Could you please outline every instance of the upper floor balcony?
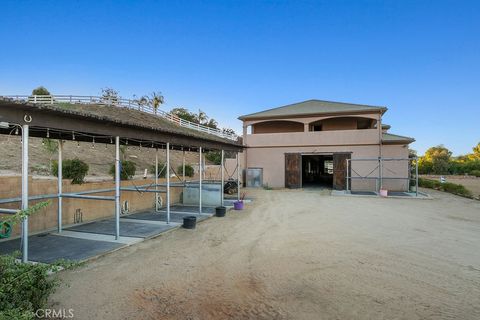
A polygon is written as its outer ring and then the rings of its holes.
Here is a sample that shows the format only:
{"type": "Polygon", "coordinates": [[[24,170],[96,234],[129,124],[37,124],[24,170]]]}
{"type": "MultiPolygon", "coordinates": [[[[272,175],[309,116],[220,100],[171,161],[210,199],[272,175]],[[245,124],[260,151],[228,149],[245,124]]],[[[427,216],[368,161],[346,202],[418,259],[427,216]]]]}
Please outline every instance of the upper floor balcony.
{"type": "Polygon", "coordinates": [[[248,147],[270,147],[293,146],[312,146],[321,145],[325,146],[342,145],[354,145],[377,144],[380,142],[380,132],[376,129],[362,129],[360,130],[345,130],[323,131],[293,132],[268,133],[254,134],[247,134],[244,139],[244,144],[248,147]]]}
{"type": "Polygon", "coordinates": [[[378,144],[380,140],[380,132],[377,128],[377,120],[373,116],[369,117],[351,116],[336,117],[270,120],[243,124],[247,125],[243,134],[246,138],[244,143],[248,146],[284,146],[289,145],[301,146],[324,145],[347,145],[378,144]],[[250,126],[250,132],[247,131],[248,125],[250,126]]]}

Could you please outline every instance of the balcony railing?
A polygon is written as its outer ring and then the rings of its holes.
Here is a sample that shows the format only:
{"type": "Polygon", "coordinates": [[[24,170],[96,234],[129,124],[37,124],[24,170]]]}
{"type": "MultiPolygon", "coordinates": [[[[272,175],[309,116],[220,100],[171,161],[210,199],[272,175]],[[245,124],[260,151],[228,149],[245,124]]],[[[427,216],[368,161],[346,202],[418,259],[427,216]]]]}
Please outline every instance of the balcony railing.
{"type": "Polygon", "coordinates": [[[177,116],[159,109],[155,109],[151,104],[143,103],[138,100],[110,97],[88,96],[60,95],[7,95],[2,97],[37,104],[63,104],[67,103],[74,104],[96,104],[112,106],[133,109],[148,113],[167,120],[180,126],[231,140],[237,141],[238,137],[236,134],[229,133],[217,128],[213,128],[182,119],[177,116]]]}
{"type": "Polygon", "coordinates": [[[294,146],[322,146],[347,145],[378,144],[380,140],[379,135],[379,131],[376,129],[362,129],[358,130],[342,130],[326,131],[304,132],[276,133],[268,133],[248,134],[245,139],[247,147],[271,147],[294,146]]]}

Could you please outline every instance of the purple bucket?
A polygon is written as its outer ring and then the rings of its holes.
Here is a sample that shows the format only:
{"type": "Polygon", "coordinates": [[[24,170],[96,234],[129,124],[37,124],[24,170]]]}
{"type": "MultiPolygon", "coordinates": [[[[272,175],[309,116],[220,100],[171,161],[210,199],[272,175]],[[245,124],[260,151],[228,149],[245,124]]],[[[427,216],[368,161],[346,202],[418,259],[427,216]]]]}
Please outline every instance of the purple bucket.
{"type": "Polygon", "coordinates": [[[232,204],[234,204],[234,210],[243,210],[244,206],[244,205],[243,201],[236,201],[232,204]]]}

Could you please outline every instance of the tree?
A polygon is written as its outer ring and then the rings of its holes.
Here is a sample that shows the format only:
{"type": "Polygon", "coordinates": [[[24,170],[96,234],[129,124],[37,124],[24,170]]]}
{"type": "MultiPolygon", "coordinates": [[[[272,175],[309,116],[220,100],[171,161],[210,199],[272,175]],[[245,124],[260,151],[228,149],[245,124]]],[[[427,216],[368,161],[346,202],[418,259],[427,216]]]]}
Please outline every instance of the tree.
{"type": "Polygon", "coordinates": [[[444,174],[448,173],[452,152],[442,145],[438,145],[430,148],[426,151],[424,156],[420,158],[419,165],[424,164],[426,168],[431,168],[431,171],[436,174],[444,174]]]}
{"type": "Polygon", "coordinates": [[[41,86],[38,87],[32,90],[32,95],[50,95],[50,93],[45,87],[41,86]]]}
{"type": "Polygon", "coordinates": [[[170,113],[184,120],[189,121],[194,123],[198,123],[197,121],[196,114],[190,112],[185,108],[178,107],[171,110],[170,113]]]}
{"type": "Polygon", "coordinates": [[[212,128],[217,129],[218,124],[216,120],[212,118],[213,119],[209,119],[209,120],[205,125],[208,127],[212,128]]]}
{"type": "Polygon", "coordinates": [[[474,159],[476,159],[480,160],[480,142],[474,147],[473,148],[473,153],[472,155],[474,159]]]}
{"type": "Polygon", "coordinates": [[[207,117],[206,113],[199,109],[199,112],[197,116],[196,123],[203,124],[207,123],[208,119],[208,115],[207,117]]]}
{"type": "Polygon", "coordinates": [[[153,92],[150,97],[150,102],[152,106],[154,109],[155,115],[160,105],[164,103],[164,96],[160,93],[162,92],[153,92]]]}
{"type": "Polygon", "coordinates": [[[106,87],[101,89],[102,91],[102,101],[108,104],[115,104],[118,102],[119,98],[119,92],[112,88],[106,87]]]}
{"type": "Polygon", "coordinates": [[[149,100],[148,96],[145,96],[145,95],[138,98],[137,98],[135,94],[134,97],[134,102],[135,102],[142,107],[148,105],[149,105],[149,100]]]}

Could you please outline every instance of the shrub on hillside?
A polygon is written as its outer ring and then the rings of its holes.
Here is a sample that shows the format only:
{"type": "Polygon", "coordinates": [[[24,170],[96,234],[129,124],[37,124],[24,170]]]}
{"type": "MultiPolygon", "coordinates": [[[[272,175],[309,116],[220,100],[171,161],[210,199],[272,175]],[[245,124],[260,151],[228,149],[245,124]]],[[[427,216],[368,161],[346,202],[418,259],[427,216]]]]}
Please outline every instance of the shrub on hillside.
{"type": "MultiPolygon", "coordinates": [[[[189,177],[193,177],[194,175],[194,170],[192,166],[188,164],[186,164],[185,167],[185,176],[189,177]]],[[[183,165],[179,165],[177,169],[177,174],[180,176],[182,176],[183,170],[183,165]]]]}
{"type": "MultiPolygon", "coordinates": [[[[62,162],[62,174],[63,178],[68,179],[72,179],[72,184],[80,184],[84,183],[84,179],[88,172],[89,168],[88,164],[81,160],[77,158],[73,159],[67,159],[62,162]]],[[[58,162],[53,160],[52,167],[52,172],[54,176],[58,176],[58,162]]]]}
{"type": "Polygon", "coordinates": [[[32,90],[32,95],[50,95],[50,93],[45,87],[41,86],[38,87],[32,90]]]}
{"type": "MultiPolygon", "coordinates": [[[[127,180],[131,179],[135,175],[136,169],[136,164],[132,161],[124,160],[122,161],[121,162],[120,175],[120,179],[123,180],[127,180]]],[[[115,164],[112,164],[110,168],[109,172],[115,179],[115,164]]]]}
{"type": "MultiPolygon", "coordinates": [[[[166,176],[166,165],[163,163],[159,162],[158,165],[158,178],[165,178],[166,176]]],[[[155,174],[155,165],[151,165],[150,167],[150,171],[154,176],[155,174]]]]}

